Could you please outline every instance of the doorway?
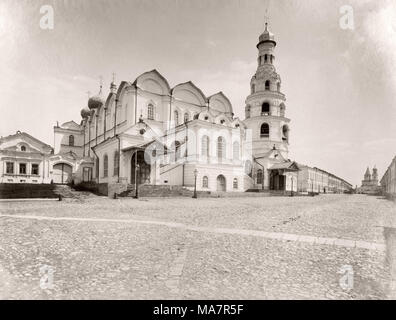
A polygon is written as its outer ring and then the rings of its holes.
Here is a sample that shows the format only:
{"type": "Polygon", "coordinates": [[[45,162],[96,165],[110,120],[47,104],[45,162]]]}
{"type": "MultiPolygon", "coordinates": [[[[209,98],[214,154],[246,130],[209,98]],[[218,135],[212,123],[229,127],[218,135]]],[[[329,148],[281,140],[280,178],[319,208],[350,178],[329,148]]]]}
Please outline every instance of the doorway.
{"type": "Polygon", "coordinates": [[[217,191],[226,191],[226,179],[223,175],[219,175],[217,178],[217,191]]]}

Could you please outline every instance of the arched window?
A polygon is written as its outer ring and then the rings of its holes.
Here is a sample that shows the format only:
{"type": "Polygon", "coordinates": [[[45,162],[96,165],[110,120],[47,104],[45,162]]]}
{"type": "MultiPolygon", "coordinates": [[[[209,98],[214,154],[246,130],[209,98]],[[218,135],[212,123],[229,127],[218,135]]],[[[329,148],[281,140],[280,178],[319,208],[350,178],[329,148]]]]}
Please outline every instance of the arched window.
{"type": "Polygon", "coordinates": [[[233,180],[233,189],[238,189],[238,180],[239,179],[235,178],[233,180]]]}
{"type": "Polygon", "coordinates": [[[24,152],[26,151],[26,146],[21,146],[20,150],[24,152]]]}
{"type": "Polygon", "coordinates": [[[151,102],[148,106],[147,113],[148,111],[148,117],[146,117],[150,120],[154,120],[154,106],[151,102]]]}
{"type": "Polygon", "coordinates": [[[239,160],[240,150],[239,151],[240,147],[239,142],[235,141],[233,144],[233,160],[239,160]]]}
{"type": "Polygon", "coordinates": [[[282,103],[280,106],[280,116],[283,117],[285,116],[285,105],[282,103]]]}
{"type": "Polygon", "coordinates": [[[116,151],[114,153],[114,162],[113,169],[114,167],[113,174],[114,176],[118,176],[119,174],[119,153],[120,152],[116,151]]]}
{"type": "Polygon", "coordinates": [[[208,188],[208,177],[206,176],[204,176],[202,182],[202,187],[204,188],[208,188]]]}
{"type": "Polygon", "coordinates": [[[202,137],[201,142],[201,152],[202,156],[207,156],[205,157],[209,156],[209,137],[205,135],[205,136],[202,137]]]}
{"type": "Polygon", "coordinates": [[[103,164],[103,175],[104,177],[108,177],[108,155],[106,155],[108,154],[104,155],[103,164]]]}
{"type": "Polygon", "coordinates": [[[262,105],[262,113],[269,114],[270,112],[270,106],[268,102],[264,102],[262,105]]]}
{"type": "Polygon", "coordinates": [[[260,168],[257,172],[257,179],[256,177],[257,181],[257,184],[262,184],[263,182],[263,172],[260,168]]]}
{"type": "Polygon", "coordinates": [[[251,87],[251,93],[254,94],[255,92],[255,84],[252,84],[251,87]]]}
{"type": "Polygon", "coordinates": [[[189,120],[189,115],[190,114],[186,113],[184,115],[184,123],[188,122],[189,120]]]}
{"type": "Polygon", "coordinates": [[[268,79],[265,83],[265,90],[270,90],[270,82],[268,79]]]}
{"type": "Polygon", "coordinates": [[[264,56],[264,62],[267,63],[268,59],[268,57],[266,53],[264,56]]]}
{"type": "Polygon", "coordinates": [[[248,104],[248,106],[246,106],[245,116],[246,118],[250,118],[250,112],[251,108],[248,104]]]}
{"type": "Polygon", "coordinates": [[[174,118],[175,126],[177,126],[179,122],[179,116],[178,111],[174,111],[174,118]]]}
{"type": "Polygon", "coordinates": [[[74,146],[74,137],[75,136],[71,135],[69,137],[69,146],[74,146]]]}
{"type": "Polygon", "coordinates": [[[289,135],[289,129],[287,125],[284,125],[282,128],[282,139],[283,141],[287,141],[288,143],[289,135]]]}
{"type": "Polygon", "coordinates": [[[224,138],[220,136],[217,141],[217,156],[220,161],[224,159],[225,159],[226,151],[225,139],[224,138]]]}
{"type": "Polygon", "coordinates": [[[263,123],[261,126],[260,133],[260,137],[263,138],[268,138],[269,136],[270,131],[269,126],[267,123],[263,123]]]}

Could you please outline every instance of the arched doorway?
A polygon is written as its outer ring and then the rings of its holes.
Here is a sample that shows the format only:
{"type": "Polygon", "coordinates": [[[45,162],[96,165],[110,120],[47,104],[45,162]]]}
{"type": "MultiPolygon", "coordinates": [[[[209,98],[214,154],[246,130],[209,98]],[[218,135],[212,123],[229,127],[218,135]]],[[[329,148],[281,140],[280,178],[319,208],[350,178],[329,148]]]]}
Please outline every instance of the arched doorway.
{"type": "Polygon", "coordinates": [[[66,184],[71,182],[72,178],[72,166],[66,163],[58,163],[53,166],[52,179],[55,184],[66,184]]]}
{"type": "Polygon", "coordinates": [[[145,161],[144,156],[144,151],[139,151],[134,153],[131,159],[131,184],[135,184],[135,176],[136,160],[136,156],[137,154],[137,159],[138,169],[137,174],[138,180],[138,184],[150,183],[151,165],[145,161]]]}
{"type": "Polygon", "coordinates": [[[226,179],[223,175],[219,175],[217,178],[217,191],[226,191],[226,179]]]}

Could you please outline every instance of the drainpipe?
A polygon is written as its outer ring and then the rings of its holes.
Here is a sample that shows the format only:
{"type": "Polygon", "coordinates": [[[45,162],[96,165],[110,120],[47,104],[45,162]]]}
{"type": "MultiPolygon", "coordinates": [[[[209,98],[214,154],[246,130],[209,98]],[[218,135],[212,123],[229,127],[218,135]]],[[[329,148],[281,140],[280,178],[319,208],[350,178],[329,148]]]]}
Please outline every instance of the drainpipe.
{"type": "Polygon", "coordinates": [[[104,140],[106,140],[106,121],[107,107],[104,107],[104,140]]]}
{"type": "Polygon", "coordinates": [[[172,104],[173,94],[173,90],[171,90],[170,95],[169,113],[169,117],[168,130],[172,129],[171,128],[171,124],[172,108],[172,104]]]}
{"type": "Polygon", "coordinates": [[[85,151],[86,135],[86,122],[85,122],[83,127],[84,129],[83,128],[84,132],[84,136],[82,137],[84,137],[83,144],[83,157],[85,157],[85,151]]]}
{"type": "Polygon", "coordinates": [[[97,179],[99,185],[100,182],[100,173],[99,162],[100,164],[99,158],[94,149],[94,148],[93,146],[92,150],[96,157],[97,161],[98,168],[96,170],[97,174],[98,172],[97,179]]]}
{"type": "Polygon", "coordinates": [[[137,88],[137,83],[135,80],[134,84],[135,88],[135,125],[137,122],[137,94],[138,86],[137,88]]]}
{"type": "Polygon", "coordinates": [[[115,109],[114,125],[114,136],[116,136],[117,119],[117,110],[118,100],[116,97],[115,102],[115,106],[114,111],[115,109]]]}
{"type": "Polygon", "coordinates": [[[89,121],[89,134],[88,149],[88,157],[90,157],[91,143],[91,131],[92,117],[89,121]]]}
{"type": "Polygon", "coordinates": [[[120,149],[121,143],[119,135],[114,136],[118,139],[118,166],[117,175],[118,177],[117,182],[120,183],[120,165],[121,161],[120,160],[121,156],[120,153],[120,149]]]}
{"type": "MultiPolygon", "coordinates": [[[[185,122],[186,134],[185,142],[186,144],[186,155],[185,159],[189,158],[188,157],[188,129],[187,122],[185,122]]],[[[183,177],[182,186],[185,186],[185,160],[183,160],[183,177]]]]}
{"type": "Polygon", "coordinates": [[[95,115],[96,119],[96,126],[95,130],[96,129],[95,143],[97,146],[98,142],[98,114],[95,115]]]}

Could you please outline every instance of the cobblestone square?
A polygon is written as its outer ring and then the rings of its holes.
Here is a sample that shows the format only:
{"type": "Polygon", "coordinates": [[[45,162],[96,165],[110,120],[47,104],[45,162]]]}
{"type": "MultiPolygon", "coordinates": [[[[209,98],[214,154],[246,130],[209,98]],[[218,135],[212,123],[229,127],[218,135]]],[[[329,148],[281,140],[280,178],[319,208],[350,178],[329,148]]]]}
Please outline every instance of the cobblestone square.
{"type": "Polygon", "coordinates": [[[394,203],[374,196],[356,195],[323,195],[316,197],[271,197],[203,199],[176,198],[124,199],[111,200],[103,197],[80,200],[19,202],[0,202],[0,299],[386,299],[394,297],[390,289],[391,280],[389,254],[395,250],[386,241],[383,228],[395,226],[396,207],[394,203]]]}

